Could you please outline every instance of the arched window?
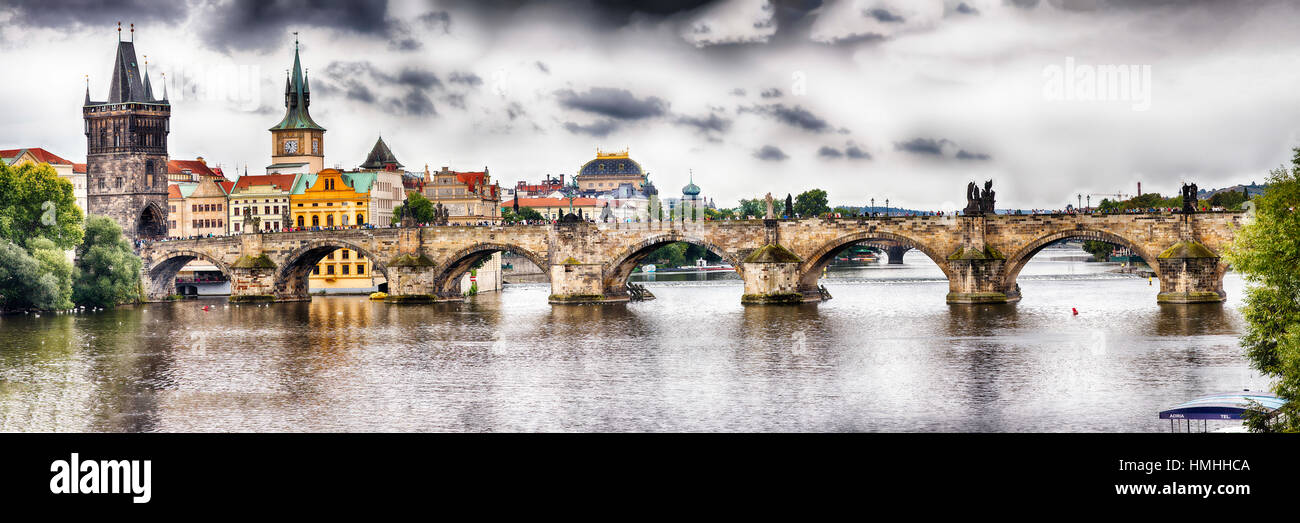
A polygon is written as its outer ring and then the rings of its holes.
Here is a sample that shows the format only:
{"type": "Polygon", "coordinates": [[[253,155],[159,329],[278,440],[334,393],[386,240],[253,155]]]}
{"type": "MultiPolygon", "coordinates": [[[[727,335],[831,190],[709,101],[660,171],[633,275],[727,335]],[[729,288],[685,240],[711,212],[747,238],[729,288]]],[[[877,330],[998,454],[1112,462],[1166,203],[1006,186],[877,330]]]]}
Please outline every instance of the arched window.
{"type": "Polygon", "coordinates": [[[358,213],[356,216],[356,225],[360,226],[364,226],[366,224],[365,220],[364,215],[363,213],[358,213]]]}
{"type": "Polygon", "coordinates": [[[318,227],[319,225],[319,217],[313,214],[312,219],[312,226],[314,227],[318,227]]]}
{"type": "Polygon", "coordinates": [[[334,226],[334,218],[332,214],[326,216],[326,227],[330,227],[334,226]]]}
{"type": "Polygon", "coordinates": [[[348,224],[348,216],[345,214],[341,216],[341,225],[347,228],[348,224]]]}
{"type": "Polygon", "coordinates": [[[305,221],[303,216],[298,216],[297,219],[297,227],[299,228],[303,228],[304,226],[304,221],[305,221]]]}

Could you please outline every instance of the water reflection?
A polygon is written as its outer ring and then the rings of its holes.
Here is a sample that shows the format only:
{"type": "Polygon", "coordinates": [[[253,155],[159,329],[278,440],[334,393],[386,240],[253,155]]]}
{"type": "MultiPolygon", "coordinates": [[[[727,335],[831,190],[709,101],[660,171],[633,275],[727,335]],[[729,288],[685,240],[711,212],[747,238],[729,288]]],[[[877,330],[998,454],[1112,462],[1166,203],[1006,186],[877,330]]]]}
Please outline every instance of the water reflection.
{"type": "Polygon", "coordinates": [[[1105,267],[1059,256],[1032,261],[1022,273],[1023,301],[1007,305],[950,306],[943,303],[948,284],[932,274],[938,270],[925,256],[901,266],[832,271],[824,281],[835,300],[789,307],[742,307],[740,281],[710,274],[698,279],[646,282],[658,300],[607,306],[549,306],[547,284],[518,284],[459,303],[397,306],[351,296],[318,298],[308,303],[236,306],[221,299],[202,299],[76,315],[11,316],[0,318],[0,431],[813,431],[1166,431],[1154,413],[1198,394],[1248,387],[1262,389],[1267,383],[1249,370],[1237,344],[1241,280],[1232,275],[1225,284],[1231,300],[1223,305],[1156,305],[1156,290],[1143,280],[1106,274],[1105,267]]]}

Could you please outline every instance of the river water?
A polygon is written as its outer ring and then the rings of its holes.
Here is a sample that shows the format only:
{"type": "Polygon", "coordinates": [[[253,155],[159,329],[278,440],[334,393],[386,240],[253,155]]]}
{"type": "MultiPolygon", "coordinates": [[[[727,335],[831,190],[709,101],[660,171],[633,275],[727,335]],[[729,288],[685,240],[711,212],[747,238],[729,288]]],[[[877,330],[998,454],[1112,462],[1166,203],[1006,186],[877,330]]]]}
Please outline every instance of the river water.
{"type": "Polygon", "coordinates": [[[457,304],[391,305],[354,297],[317,297],[310,303],[235,306],[218,297],[92,313],[0,316],[0,431],[1169,431],[1157,411],[1204,393],[1267,387],[1267,381],[1250,370],[1239,346],[1242,280],[1229,273],[1226,305],[1157,305],[1158,282],[1106,272],[1118,264],[1087,263],[1081,250],[1052,248],[1037,255],[1019,277],[1024,299],[1013,305],[949,306],[943,301],[948,288],[938,268],[918,251],[909,251],[904,265],[831,270],[823,282],[835,299],[791,308],[740,306],[742,286],[733,274],[635,276],[658,297],[654,301],[608,306],[550,306],[547,284],[519,284],[457,304]]]}

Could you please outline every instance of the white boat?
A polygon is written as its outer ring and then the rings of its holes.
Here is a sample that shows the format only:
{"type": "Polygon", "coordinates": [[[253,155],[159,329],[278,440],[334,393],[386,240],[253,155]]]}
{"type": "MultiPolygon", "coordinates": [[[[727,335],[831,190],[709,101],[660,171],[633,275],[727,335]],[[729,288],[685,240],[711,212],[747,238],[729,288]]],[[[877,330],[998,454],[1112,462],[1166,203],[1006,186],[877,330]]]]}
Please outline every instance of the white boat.
{"type": "Polygon", "coordinates": [[[652,273],[656,272],[656,266],[653,264],[647,264],[641,267],[641,269],[643,273],[652,273]]]}

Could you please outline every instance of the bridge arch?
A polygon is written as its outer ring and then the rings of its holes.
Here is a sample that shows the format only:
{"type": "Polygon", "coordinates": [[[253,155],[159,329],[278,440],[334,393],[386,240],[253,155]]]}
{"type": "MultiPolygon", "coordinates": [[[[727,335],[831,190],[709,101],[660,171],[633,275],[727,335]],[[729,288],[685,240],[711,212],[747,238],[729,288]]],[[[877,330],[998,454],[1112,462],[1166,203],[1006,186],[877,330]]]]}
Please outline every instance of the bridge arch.
{"type": "Polygon", "coordinates": [[[434,285],[437,295],[447,297],[460,296],[460,277],[474,266],[498,252],[509,252],[525,257],[541,269],[548,282],[552,279],[549,271],[550,265],[548,259],[533,251],[515,244],[487,242],[481,242],[462,249],[453,254],[435,269],[434,285]]]}
{"type": "Polygon", "coordinates": [[[1036,254],[1049,245],[1065,239],[1080,239],[1104,242],[1129,249],[1143,259],[1159,278],[1160,270],[1156,255],[1141,245],[1114,233],[1099,229],[1089,228],[1076,228],[1054,231],[1037,238],[1022,247],[1007,258],[1002,285],[1009,295],[1016,290],[1018,274],[1036,254]]]}
{"type": "Polygon", "coordinates": [[[676,231],[646,238],[628,247],[604,265],[603,270],[605,288],[610,292],[620,293],[626,290],[626,283],[639,262],[656,249],[671,243],[682,242],[700,246],[717,255],[734,268],[735,272],[743,276],[743,269],[740,259],[713,243],[698,237],[686,235],[676,231]]]}
{"type": "Polygon", "coordinates": [[[375,255],[372,251],[353,242],[337,239],[320,239],[310,241],[296,248],[285,255],[276,273],[274,287],[276,295],[287,297],[307,297],[309,293],[309,279],[313,268],[330,253],[338,249],[348,249],[363,255],[371,264],[371,278],[376,273],[381,273],[386,280],[391,280],[388,273],[385,260],[375,255]]]}
{"type": "Polygon", "coordinates": [[[155,256],[159,261],[152,263],[146,271],[147,279],[145,293],[150,299],[161,299],[176,293],[175,280],[176,276],[185,265],[197,259],[212,263],[228,279],[232,278],[229,267],[218,258],[200,251],[190,250],[179,250],[161,253],[155,256]]]}
{"type": "Polygon", "coordinates": [[[823,269],[833,261],[835,256],[852,245],[863,242],[887,240],[908,248],[919,250],[927,255],[941,270],[947,278],[951,279],[952,275],[946,262],[946,255],[937,251],[932,247],[900,234],[881,231],[864,231],[839,237],[826,243],[811,254],[800,268],[800,283],[803,288],[816,288],[823,269]]]}

